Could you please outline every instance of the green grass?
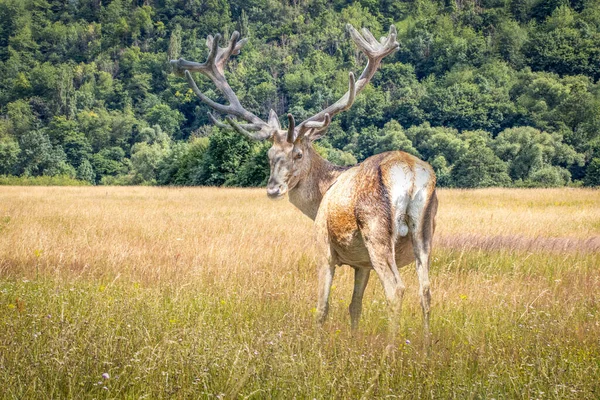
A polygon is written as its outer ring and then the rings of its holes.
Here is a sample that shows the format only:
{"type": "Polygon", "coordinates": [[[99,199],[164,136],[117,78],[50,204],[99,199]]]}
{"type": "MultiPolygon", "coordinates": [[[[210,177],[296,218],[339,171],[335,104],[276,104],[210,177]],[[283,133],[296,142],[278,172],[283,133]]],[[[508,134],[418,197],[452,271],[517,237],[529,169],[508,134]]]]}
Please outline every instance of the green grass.
{"type": "MultiPolygon", "coordinates": [[[[435,398],[596,398],[600,393],[599,292],[584,294],[598,287],[598,255],[574,255],[570,257],[539,255],[527,258],[528,268],[522,269],[522,255],[474,252],[461,254],[457,263],[456,251],[438,252],[433,277],[435,306],[432,319],[433,346],[427,358],[420,338],[421,316],[412,290],[405,301],[401,336],[393,352],[386,354],[386,311],[379,290],[368,292],[361,332],[353,337],[349,333],[346,312],[348,296],[334,292],[330,321],[321,329],[313,323],[310,300],[294,300],[294,293],[267,295],[251,282],[246,292],[229,290],[224,282],[207,286],[177,282],[146,285],[130,281],[57,280],[45,277],[36,280],[12,279],[0,283],[0,327],[0,379],[3,383],[3,398],[140,398],[213,398],[218,396],[264,398],[359,398],[369,391],[370,397],[435,398]],[[473,284],[488,281],[484,289],[473,284]],[[521,290],[525,281],[532,291],[521,290]]],[[[408,280],[412,271],[402,271],[408,280]]]]}

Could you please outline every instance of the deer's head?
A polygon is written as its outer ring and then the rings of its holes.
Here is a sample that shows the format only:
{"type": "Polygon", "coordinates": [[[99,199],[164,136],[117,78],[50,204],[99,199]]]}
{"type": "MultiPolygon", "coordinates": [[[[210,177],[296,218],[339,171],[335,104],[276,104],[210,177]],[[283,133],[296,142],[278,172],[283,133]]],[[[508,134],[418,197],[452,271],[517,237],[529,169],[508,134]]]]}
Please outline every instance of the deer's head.
{"type": "Polygon", "coordinates": [[[326,115],[324,121],[319,123],[308,123],[296,130],[293,114],[288,114],[288,130],[281,130],[275,111],[271,110],[269,122],[277,125],[276,129],[270,138],[272,145],[268,152],[270,167],[270,175],[267,186],[267,195],[271,198],[276,199],[281,197],[296,186],[308,173],[315,153],[311,148],[311,143],[319,137],[319,133],[325,131],[330,121],[330,115],[326,115]]]}
{"type": "Polygon", "coordinates": [[[232,129],[254,140],[270,140],[272,145],[268,152],[270,167],[270,175],[267,187],[267,195],[272,198],[279,198],[297,185],[310,170],[311,162],[315,154],[311,147],[311,143],[323,135],[330,123],[333,116],[351,107],[357,94],[367,85],[380,65],[382,59],[397,50],[399,45],[396,39],[396,28],[390,25],[389,35],[378,40],[364,27],[361,34],[348,23],[347,28],[352,38],[361,51],[368,57],[368,63],[357,81],[351,71],[349,75],[349,89],[338,101],[296,126],[293,115],[288,114],[288,129],[282,129],[277,114],[272,109],[266,122],[242,107],[237,97],[225,79],[224,68],[230,57],[239,53],[247,39],[241,39],[237,31],[233,33],[226,47],[219,47],[220,35],[206,37],[210,51],[206,62],[202,64],[181,59],[170,61],[176,73],[183,72],[191,88],[202,101],[219,113],[226,115],[227,125],[209,113],[210,118],[218,126],[232,129]],[[229,105],[216,103],[201,92],[189,72],[199,72],[210,78],[228,101],[229,105]],[[235,121],[233,117],[248,122],[243,124],[235,121]]]}

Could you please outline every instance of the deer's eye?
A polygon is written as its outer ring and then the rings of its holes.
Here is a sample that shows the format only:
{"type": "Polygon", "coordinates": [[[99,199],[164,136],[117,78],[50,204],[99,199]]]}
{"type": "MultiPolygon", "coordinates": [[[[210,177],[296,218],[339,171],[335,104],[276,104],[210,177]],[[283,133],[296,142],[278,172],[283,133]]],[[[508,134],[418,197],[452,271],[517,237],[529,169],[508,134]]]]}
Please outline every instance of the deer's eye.
{"type": "Polygon", "coordinates": [[[294,158],[298,160],[302,158],[303,157],[303,153],[299,151],[300,152],[295,152],[294,157],[294,158]]]}

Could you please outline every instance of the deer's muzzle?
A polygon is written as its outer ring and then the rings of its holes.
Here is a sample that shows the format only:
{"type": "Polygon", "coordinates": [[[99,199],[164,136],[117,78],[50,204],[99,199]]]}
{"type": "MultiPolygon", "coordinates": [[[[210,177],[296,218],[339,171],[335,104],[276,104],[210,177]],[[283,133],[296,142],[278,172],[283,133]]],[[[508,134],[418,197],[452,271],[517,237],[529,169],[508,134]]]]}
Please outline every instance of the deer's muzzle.
{"type": "Polygon", "coordinates": [[[284,185],[278,185],[274,186],[267,186],[267,196],[272,199],[276,199],[282,197],[287,191],[287,187],[284,187],[284,185]]]}

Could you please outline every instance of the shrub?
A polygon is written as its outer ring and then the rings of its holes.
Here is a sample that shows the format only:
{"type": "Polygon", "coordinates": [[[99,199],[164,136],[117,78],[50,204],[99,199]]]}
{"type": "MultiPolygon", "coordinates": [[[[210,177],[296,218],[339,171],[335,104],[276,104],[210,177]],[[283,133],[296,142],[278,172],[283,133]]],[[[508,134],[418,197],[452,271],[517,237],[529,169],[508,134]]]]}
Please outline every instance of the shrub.
{"type": "Polygon", "coordinates": [[[0,185],[21,186],[83,186],[91,184],[85,180],[75,179],[67,175],[45,176],[47,175],[37,176],[23,176],[1,175],[0,178],[0,185]]]}
{"type": "Polygon", "coordinates": [[[587,168],[585,177],[584,182],[586,186],[600,186],[600,158],[593,158],[587,168]]]}

